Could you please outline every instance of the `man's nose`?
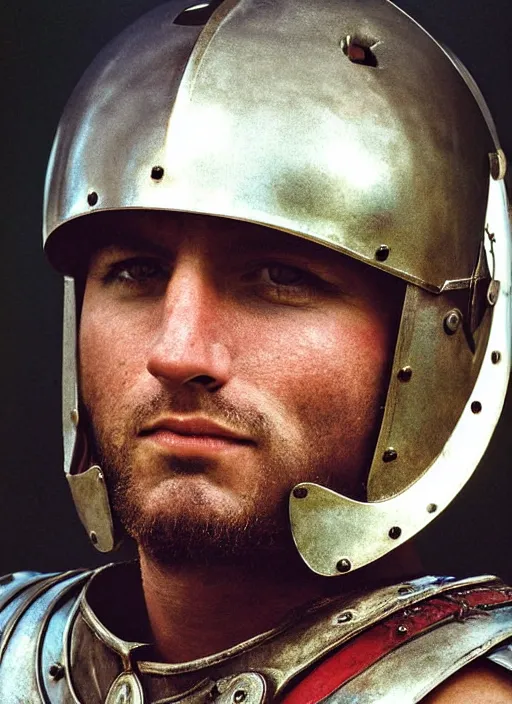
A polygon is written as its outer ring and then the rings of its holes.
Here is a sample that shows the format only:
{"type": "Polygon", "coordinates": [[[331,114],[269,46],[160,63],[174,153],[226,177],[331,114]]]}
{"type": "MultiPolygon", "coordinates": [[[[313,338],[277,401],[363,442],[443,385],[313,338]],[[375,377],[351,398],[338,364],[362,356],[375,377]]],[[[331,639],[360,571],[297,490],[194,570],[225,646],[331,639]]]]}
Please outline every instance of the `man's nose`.
{"type": "Polygon", "coordinates": [[[148,372],[165,384],[173,386],[198,385],[210,391],[214,391],[222,387],[229,379],[231,362],[227,341],[229,332],[223,324],[224,311],[217,291],[213,283],[193,266],[186,265],[176,268],[169,283],[159,311],[158,329],[149,351],[147,366],[148,372]]]}

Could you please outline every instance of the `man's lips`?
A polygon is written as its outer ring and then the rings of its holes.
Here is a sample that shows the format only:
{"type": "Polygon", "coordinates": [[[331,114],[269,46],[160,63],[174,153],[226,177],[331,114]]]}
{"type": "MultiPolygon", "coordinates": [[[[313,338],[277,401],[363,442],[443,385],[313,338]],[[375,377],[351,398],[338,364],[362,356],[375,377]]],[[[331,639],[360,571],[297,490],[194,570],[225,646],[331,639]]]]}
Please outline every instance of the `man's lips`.
{"type": "Polygon", "coordinates": [[[218,424],[208,419],[199,417],[174,417],[162,418],[144,426],[139,433],[141,437],[146,437],[173,452],[186,455],[223,451],[249,445],[255,444],[249,437],[218,424]]]}

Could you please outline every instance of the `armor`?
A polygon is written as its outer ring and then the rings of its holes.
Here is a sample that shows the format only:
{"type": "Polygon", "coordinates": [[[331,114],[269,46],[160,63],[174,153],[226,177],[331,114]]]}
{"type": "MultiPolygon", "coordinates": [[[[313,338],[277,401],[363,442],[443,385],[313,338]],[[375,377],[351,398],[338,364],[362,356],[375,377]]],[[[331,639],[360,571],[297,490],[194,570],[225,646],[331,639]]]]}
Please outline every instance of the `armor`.
{"type": "Polygon", "coordinates": [[[458,581],[451,578],[428,577],[317,602],[289,614],[279,626],[231,649],[196,661],[180,664],[155,662],[144,621],[144,608],[137,565],[124,563],[92,571],[78,571],[55,575],[20,573],[5,578],[0,588],[1,638],[0,699],[6,703],[95,704],[195,704],[244,702],[251,704],[279,701],[289,704],[324,701],[331,704],[383,702],[415,703],[459,668],[484,655],[512,670],[512,654],[502,643],[512,636],[512,590],[495,578],[487,576],[458,581]],[[116,606],[119,590],[129,594],[124,617],[116,606]]]}

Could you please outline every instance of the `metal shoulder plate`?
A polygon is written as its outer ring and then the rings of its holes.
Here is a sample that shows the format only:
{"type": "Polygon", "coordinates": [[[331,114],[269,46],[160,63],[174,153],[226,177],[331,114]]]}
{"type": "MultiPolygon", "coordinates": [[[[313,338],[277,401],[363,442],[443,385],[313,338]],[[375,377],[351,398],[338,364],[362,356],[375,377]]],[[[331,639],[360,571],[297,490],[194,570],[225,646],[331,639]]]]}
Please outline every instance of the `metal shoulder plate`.
{"type": "Polygon", "coordinates": [[[92,573],[80,570],[56,574],[43,574],[35,572],[20,572],[0,578],[0,703],[5,704],[75,704],[66,687],[66,680],[63,676],[67,653],[63,652],[64,634],[70,613],[78,600],[81,589],[92,573]]]}
{"type": "MultiPolygon", "coordinates": [[[[194,662],[171,664],[151,661],[152,644],[125,641],[107,629],[95,610],[94,593],[99,593],[108,613],[127,579],[127,566],[114,565],[92,572],[79,571],[53,575],[23,572],[0,579],[0,704],[158,704],[268,704],[275,701],[284,704],[369,704],[373,702],[404,704],[416,702],[459,669],[478,657],[507,658],[505,645],[512,637],[512,590],[494,578],[485,576],[457,582],[451,579],[429,577],[318,602],[294,614],[279,627],[229,649],[194,662]]],[[[130,619],[136,602],[126,603],[126,620],[130,619]]]]}

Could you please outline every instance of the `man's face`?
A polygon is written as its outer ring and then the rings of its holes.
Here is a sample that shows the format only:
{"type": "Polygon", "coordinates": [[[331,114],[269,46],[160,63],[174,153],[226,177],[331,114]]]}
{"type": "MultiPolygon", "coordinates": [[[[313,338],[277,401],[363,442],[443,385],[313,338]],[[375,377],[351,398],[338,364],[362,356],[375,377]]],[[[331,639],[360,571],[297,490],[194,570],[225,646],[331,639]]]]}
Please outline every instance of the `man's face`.
{"type": "Polygon", "coordinates": [[[400,289],[383,274],[310,242],[268,229],[232,221],[196,216],[131,212],[106,218],[101,244],[91,256],[80,323],[81,394],[93,429],[96,456],[105,469],[116,512],[128,531],[146,551],[165,562],[230,558],[288,547],[287,500],[292,487],[300,481],[314,481],[350,495],[359,495],[371,457],[395,338],[400,289]]]}

